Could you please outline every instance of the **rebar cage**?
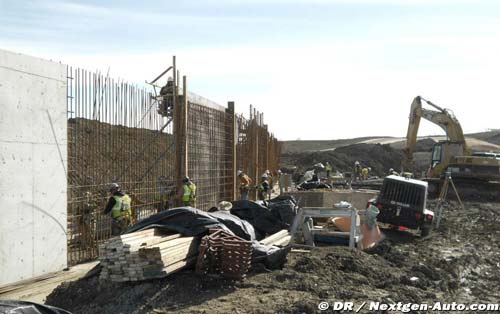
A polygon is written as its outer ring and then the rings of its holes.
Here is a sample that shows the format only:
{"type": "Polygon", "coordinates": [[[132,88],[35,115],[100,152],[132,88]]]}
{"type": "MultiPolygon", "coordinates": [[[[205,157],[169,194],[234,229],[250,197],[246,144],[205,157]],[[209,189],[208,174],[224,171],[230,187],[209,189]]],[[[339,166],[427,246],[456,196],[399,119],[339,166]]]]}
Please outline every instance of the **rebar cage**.
{"type": "Polygon", "coordinates": [[[258,181],[261,173],[268,169],[275,173],[279,166],[280,144],[268,131],[261,114],[252,114],[249,120],[234,113],[234,106],[209,106],[196,102],[199,97],[179,96],[173,117],[166,117],[158,113],[158,102],[150,86],[141,87],[111,78],[104,74],[68,67],[68,264],[72,265],[97,258],[97,245],[111,237],[111,218],[103,212],[109,197],[108,190],[112,182],[119,184],[123,191],[131,196],[134,220],[138,221],[158,212],[180,205],[177,193],[183,176],[188,175],[197,186],[196,208],[206,210],[223,200],[232,200],[237,196],[236,170],[240,169],[258,181]]]}

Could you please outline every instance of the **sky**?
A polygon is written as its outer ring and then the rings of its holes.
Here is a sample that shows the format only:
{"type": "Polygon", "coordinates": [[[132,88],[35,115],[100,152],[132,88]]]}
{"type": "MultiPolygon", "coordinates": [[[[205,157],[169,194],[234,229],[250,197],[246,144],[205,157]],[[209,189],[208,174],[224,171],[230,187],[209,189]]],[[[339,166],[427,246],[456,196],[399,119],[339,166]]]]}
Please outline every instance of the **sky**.
{"type": "MultiPolygon", "coordinates": [[[[122,78],[135,83],[150,81],[170,65],[172,56],[176,54],[178,69],[187,77],[189,90],[224,105],[235,100],[237,112],[248,114],[250,103],[264,114],[264,120],[280,140],[322,140],[371,136],[406,136],[410,104],[415,96],[420,95],[440,106],[452,109],[466,133],[500,128],[500,106],[498,94],[500,88],[500,0],[257,0],[151,1],[0,0],[0,48],[44,58],[92,70],[109,71],[111,77],[122,78]]],[[[422,122],[419,135],[443,134],[442,130],[429,122],[422,122]]]]}

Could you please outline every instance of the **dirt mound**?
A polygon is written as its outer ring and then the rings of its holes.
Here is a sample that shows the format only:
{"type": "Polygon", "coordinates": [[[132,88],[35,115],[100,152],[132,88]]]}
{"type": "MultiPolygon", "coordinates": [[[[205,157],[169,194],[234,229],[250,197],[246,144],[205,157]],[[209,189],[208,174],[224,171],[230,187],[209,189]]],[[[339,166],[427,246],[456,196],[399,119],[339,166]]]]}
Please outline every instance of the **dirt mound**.
{"type": "MultiPolygon", "coordinates": [[[[445,209],[441,229],[432,233],[430,237],[423,239],[407,232],[383,230],[386,237],[382,243],[375,248],[365,252],[342,247],[320,247],[308,253],[289,253],[289,260],[283,269],[271,272],[264,269],[254,270],[244,282],[235,282],[198,275],[187,271],[159,280],[133,284],[100,282],[94,277],[59,286],[48,298],[47,304],[58,306],[78,314],[97,313],[309,313],[316,313],[319,302],[325,300],[331,302],[340,300],[351,301],[357,306],[366,301],[429,303],[435,302],[498,303],[500,296],[500,256],[498,249],[500,242],[500,204],[467,203],[465,211],[453,204],[445,209]]],[[[431,208],[436,204],[430,203],[431,208]]]]}
{"type": "Polygon", "coordinates": [[[298,173],[303,172],[306,168],[311,166],[316,163],[320,162],[324,163],[328,161],[334,169],[341,172],[352,171],[353,166],[355,161],[359,161],[364,166],[372,168],[372,174],[380,176],[386,175],[389,168],[399,168],[402,160],[402,153],[394,149],[389,145],[373,144],[366,144],[357,144],[340,147],[333,151],[295,153],[285,154],[282,157],[282,165],[293,165],[298,167],[298,173]]]}

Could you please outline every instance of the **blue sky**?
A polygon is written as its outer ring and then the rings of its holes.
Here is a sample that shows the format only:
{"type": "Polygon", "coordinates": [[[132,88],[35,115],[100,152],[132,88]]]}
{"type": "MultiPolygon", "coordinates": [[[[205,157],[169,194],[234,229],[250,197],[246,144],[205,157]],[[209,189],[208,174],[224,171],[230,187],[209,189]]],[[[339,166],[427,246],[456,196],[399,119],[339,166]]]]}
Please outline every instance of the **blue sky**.
{"type": "MultiPolygon", "coordinates": [[[[44,1],[0,0],[0,48],[21,52],[90,69],[110,70],[110,75],[122,77],[135,82],[149,80],[168,66],[172,55],[176,54],[181,72],[188,76],[189,86],[192,91],[223,104],[230,100],[236,101],[238,111],[247,112],[250,103],[265,113],[265,120],[280,139],[328,139],[375,135],[405,136],[408,112],[413,97],[419,94],[441,106],[453,109],[466,132],[480,131],[490,128],[499,128],[499,103],[497,95],[500,67],[500,2],[491,0],[288,0],[126,1],[76,1],[54,0],[44,1]]],[[[442,134],[440,129],[428,123],[422,123],[420,134],[442,134]]]]}

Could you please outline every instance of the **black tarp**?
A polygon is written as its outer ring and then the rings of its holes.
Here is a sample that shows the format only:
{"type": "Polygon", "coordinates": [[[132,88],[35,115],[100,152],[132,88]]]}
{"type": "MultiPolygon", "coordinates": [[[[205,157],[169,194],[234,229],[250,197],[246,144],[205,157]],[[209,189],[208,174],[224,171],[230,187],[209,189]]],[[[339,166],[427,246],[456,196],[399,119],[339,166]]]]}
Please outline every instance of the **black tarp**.
{"type": "Polygon", "coordinates": [[[202,236],[208,234],[210,228],[220,228],[241,238],[252,242],[253,251],[252,258],[252,263],[263,263],[269,268],[273,269],[282,267],[286,260],[286,256],[289,250],[276,247],[263,245],[256,241],[256,233],[251,223],[240,218],[225,211],[207,212],[189,207],[180,207],[171,209],[146,218],[128,229],[127,233],[153,228],[157,228],[179,233],[185,236],[202,236]]]}
{"type": "Polygon", "coordinates": [[[270,235],[284,229],[288,229],[288,227],[280,218],[273,215],[268,208],[255,202],[247,200],[232,201],[233,206],[230,213],[250,223],[255,228],[257,240],[262,240],[266,235],[270,235]]]}
{"type": "Polygon", "coordinates": [[[72,314],[65,310],[47,305],[43,305],[31,302],[14,300],[0,300],[0,314],[72,314]]]}
{"type": "Polygon", "coordinates": [[[200,236],[206,234],[210,228],[221,228],[234,234],[246,240],[251,241],[256,239],[253,226],[249,223],[229,213],[220,211],[210,213],[189,207],[180,207],[161,212],[142,220],[128,229],[127,233],[138,231],[144,229],[154,228],[154,227],[180,233],[185,236],[200,236]]]}
{"type": "Polygon", "coordinates": [[[297,189],[300,190],[321,189],[329,189],[333,187],[328,184],[319,182],[320,181],[307,181],[297,185],[297,189]]]}
{"type": "Polygon", "coordinates": [[[267,206],[270,210],[271,213],[287,226],[287,230],[290,228],[296,215],[297,211],[297,202],[293,196],[282,195],[270,200],[267,202],[267,206]]]}

